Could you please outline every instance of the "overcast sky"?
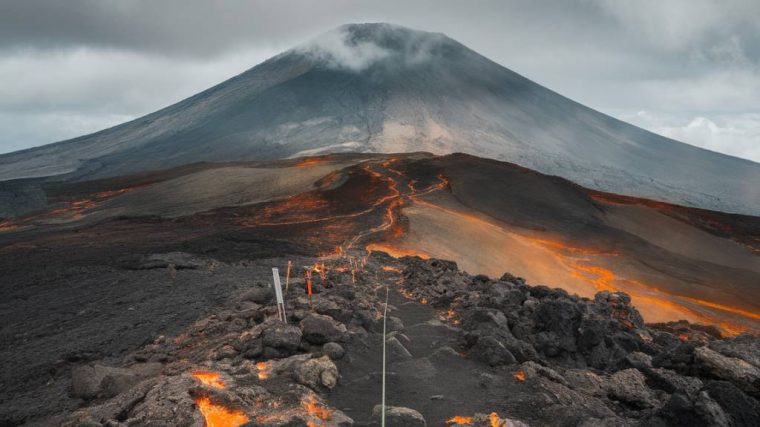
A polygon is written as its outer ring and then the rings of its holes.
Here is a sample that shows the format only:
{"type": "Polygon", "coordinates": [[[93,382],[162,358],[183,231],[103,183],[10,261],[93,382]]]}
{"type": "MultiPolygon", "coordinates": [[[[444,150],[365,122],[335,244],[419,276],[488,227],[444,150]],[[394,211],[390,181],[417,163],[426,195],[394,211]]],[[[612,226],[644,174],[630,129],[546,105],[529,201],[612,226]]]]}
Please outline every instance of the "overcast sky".
{"type": "Polygon", "coordinates": [[[421,1],[402,0],[362,1],[335,0],[257,1],[186,0],[142,1],[75,0],[0,0],[0,152],[7,152],[82,135],[152,112],[229,78],[280,52],[339,25],[351,22],[389,22],[423,30],[442,32],[503,65],[578,102],[671,138],[760,162],[760,0],[711,1],[693,0],[421,1]]]}

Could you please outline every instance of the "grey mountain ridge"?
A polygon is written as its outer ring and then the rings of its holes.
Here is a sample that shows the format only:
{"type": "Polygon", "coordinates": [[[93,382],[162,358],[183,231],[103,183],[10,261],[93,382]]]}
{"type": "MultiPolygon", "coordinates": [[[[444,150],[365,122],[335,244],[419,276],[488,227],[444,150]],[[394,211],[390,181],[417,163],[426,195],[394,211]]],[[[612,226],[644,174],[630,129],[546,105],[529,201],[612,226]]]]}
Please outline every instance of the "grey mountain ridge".
{"type": "Polygon", "coordinates": [[[623,194],[658,199],[701,208],[756,215],[760,214],[760,164],[687,145],[632,126],[574,102],[495,63],[442,34],[421,32],[387,24],[352,24],[341,27],[268,60],[235,77],[187,99],[144,117],[86,136],[0,156],[0,180],[46,177],[56,180],[88,180],[207,161],[265,160],[338,152],[399,152],[426,151],[438,154],[460,152],[512,162],[543,172],[567,178],[587,187],[623,194]]]}

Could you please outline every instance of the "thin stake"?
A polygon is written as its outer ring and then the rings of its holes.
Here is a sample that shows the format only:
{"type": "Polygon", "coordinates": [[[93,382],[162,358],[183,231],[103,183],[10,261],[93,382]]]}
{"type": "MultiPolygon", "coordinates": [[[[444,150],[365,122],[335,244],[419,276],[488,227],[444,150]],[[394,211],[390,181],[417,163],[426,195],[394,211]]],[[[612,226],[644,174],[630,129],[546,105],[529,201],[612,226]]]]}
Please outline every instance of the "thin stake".
{"type": "Polygon", "coordinates": [[[311,272],[308,268],[306,271],[306,284],[307,292],[309,300],[310,308],[312,304],[312,289],[311,276],[311,272]]]}
{"type": "Polygon", "coordinates": [[[285,291],[286,295],[288,293],[289,285],[289,280],[291,272],[292,263],[289,259],[288,261],[286,277],[286,284],[285,291]]]}
{"type": "Polygon", "coordinates": [[[388,301],[389,289],[386,282],[386,295],[384,311],[383,318],[383,338],[382,361],[382,388],[381,407],[382,411],[381,416],[381,427],[385,427],[386,409],[386,338],[386,321],[387,317],[388,301]]]}
{"type": "Polygon", "coordinates": [[[278,317],[282,322],[287,322],[283,296],[278,268],[272,268],[274,287],[275,294],[278,313],[278,317]]]}

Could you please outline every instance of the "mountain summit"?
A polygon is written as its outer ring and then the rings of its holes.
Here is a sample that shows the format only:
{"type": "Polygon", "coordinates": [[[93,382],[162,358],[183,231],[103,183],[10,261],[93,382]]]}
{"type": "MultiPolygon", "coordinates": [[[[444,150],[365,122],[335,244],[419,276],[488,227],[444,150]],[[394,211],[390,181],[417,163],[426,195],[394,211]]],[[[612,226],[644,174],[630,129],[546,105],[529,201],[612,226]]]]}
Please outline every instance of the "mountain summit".
{"type": "Polygon", "coordinates": [[[509,70],[441,34],[417,31],[389,24],[351,24],[337,28],[188,99],[136,120],[79,138],[0,156],[0,180],[55,176],[55,180],[84,180],[158,169],[203,161],[266,160],[334,152],[397,152],[426,151],[437,154],[461,152],[513,162],[546,173],[558,175],[599,190],[666,200],[686,205],[760,215],[760,173],[760,164],[704,150],[647,132],[576,103],[509,70]]]}

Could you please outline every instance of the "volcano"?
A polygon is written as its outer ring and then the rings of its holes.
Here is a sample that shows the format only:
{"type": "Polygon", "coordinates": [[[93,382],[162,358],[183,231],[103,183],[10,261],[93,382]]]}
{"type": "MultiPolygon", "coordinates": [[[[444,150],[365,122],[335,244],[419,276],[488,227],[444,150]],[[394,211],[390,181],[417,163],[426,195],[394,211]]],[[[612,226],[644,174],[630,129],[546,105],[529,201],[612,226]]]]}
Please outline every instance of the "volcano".
{"type": "MultiPolygon", "coordinates": [[[[424,151],[436,154],[459,152],[515,163],[548,174],[560,176],[596,190],[657,199],[695,207],[747,214],[760,213],[760,185],[760,164],[700,149],[644,131],[574,102],[499,65],[442,34],[422,32],[387,24],[357,24],[343,26],[272,58],[239,75],[179,103],[130,122],[83,137],[0,156],[0,180],[56,176],[56,180],[82,180],[122,175],[207,161],[268,160],[337,152],[363,152],[386,153],[424,151]]],[[[34,186],[26,188],[24,194],[34,199],[34,186]]]]}

